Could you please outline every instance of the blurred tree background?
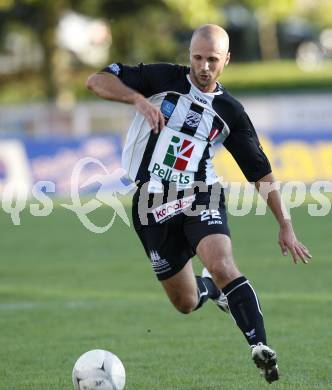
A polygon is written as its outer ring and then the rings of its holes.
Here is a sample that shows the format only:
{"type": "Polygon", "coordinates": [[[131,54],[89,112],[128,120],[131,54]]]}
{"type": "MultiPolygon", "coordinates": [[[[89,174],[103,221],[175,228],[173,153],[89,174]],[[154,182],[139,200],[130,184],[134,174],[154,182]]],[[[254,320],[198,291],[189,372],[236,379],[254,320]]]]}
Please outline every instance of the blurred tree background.
{"type": "Polygon", "coordinates": [[[216,23],[225,27],[230,34],[233,65],[227,70],[223,79],[228,87],[235,89],[250,89],[254,90],[282,88],[324,88],[332,86],[331,58],[332,54],[332,0],[242,0],[236,1],[216,0],[42,0],[0,0],[0,80],[1,86],[0,103],[47,99],[51,101],[65,102],[89,96],[84,87],[84,79],[91,72],[113,61],[119,61],[129,63],[162,61],[188,63],[188,47],[192,31],[202,23],[216,23]]]}

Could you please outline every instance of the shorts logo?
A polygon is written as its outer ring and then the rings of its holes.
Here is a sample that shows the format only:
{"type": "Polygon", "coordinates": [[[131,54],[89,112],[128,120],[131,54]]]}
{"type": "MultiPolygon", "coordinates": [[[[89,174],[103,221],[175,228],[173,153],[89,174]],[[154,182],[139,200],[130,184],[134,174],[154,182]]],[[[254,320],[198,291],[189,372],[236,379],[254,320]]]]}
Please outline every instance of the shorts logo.
{"type": "Polygon", "coordinates": [[[150,257],[153,269],[156,274],[161,274],[167,272],[171,270],[170,264],[167,261],[167,260],[161,258],[159,254],[156,250],[151,250],[150,253],[150,257]]]}
{"type": "Polygon", "coordinates": [[[173,136],[167,150],[163,163],[167,166],[173,168],[177,170],[183,171],[186,169],[194,148],[194,144],[185,138],[180,146],[180,138],[176,136],[173,136]]]}
{"type": "Polygon", "coordinates": [[[189,126],[194,128],[198,127],[199,124],[202,116],[201,114],[196,112],[190,109],[185,120],[185,123],[189,126]]]}
{"type": "Polygon", "coordinates": [[[156,222],[161,222],[172,217],[173,216],[180,213],[181,212],[185,209],[191,206],[193,202],[195,199],[195,195],[192,195],[187,197],[169,202],[161,205],[156,208],[152,211],[156,222]]]}

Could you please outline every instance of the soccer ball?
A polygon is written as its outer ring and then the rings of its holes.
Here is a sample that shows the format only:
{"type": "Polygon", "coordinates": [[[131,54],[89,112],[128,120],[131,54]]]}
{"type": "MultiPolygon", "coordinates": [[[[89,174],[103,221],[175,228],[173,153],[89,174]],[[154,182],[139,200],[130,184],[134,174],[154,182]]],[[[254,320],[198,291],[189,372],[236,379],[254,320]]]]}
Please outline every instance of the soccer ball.
{"type": "Polygon", "coordinates": [[[97,350],[92,350],[85,353],[76,361],[72,373],[72,379],[75,390],[120,390],[124,389],[125,383],[125,369],[120,359],[115,355],[109,351],[96,349],[97,350]]]}

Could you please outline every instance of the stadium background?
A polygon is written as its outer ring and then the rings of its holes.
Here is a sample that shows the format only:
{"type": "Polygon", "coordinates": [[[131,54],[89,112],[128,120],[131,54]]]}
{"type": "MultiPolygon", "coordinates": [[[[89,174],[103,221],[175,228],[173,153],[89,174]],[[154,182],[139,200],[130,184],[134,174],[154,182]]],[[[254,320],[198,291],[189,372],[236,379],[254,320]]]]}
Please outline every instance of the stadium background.
{"type": "MultiPolygon", "coordinates": [[[[71,174],[76,162],[83,157],[97,157],[111,172],[120,167],[121,150],[126,130],[133,114],[132,107],[98,100],[85,91],[84,82],[89,74],[114,61],[130,63],[160,61],[187,63],[187,48],[192,30],[203,22],[221,23],[230,34],[232,61],[220,80],[244,104],[254,123],[277,178],[283,182],[294,180],[310,184],[317,180],[332,181],[332,6],[329,1],[301,0],[228,2],[224,1],[112,1],[63,0],[58,2],[31,0],[0,0],[0,175],[2,250],[0,261],[0,314],[1,368],[0,389],[70,389],[70,370],[76,358],[86,350],[98,347],[112,350],[122,358],[127,369],[128,389],[256,389],[265,388],[249,360],[245,344],[229,319],[219,317],[212,304],[190,317],[182,317],[172,310],[154,277],[134,234],[119,218],[107,233],[100,236],[87,231],[72,212],[61,207],[60,202],[70,196],[71,174]],[[16,227],[8,213],[8,188],[15,188],[17,198],[30,193],[35,182],[49,180],[55,183],[54,210],[47,218],[33,217],[27,207],[21,214],[20,222],[16,227]]],[[[244,272],[256,285],[262,300],[272,344],[280,354],[282,377],[279,389],[331,389],[332,383],[329,362],[332,356],[331,341],[331,212],[323,217],[309,217],[306,204],[292,211],[298,236],[312,249],[314,260],[309,267],[293,267],[289,259],[281,259],[277,245],[277,228],[271,216],[259,217],[252,215],[230,218],[236,258],[244,272]]],[[[217,172],[227,181],[244,181],[243,176],[223,148],[215,157],[217,172]]],[[[107,224],[113,213],[105,206],[92,213],[91,218],[99,225],[107,224]]],[[[94,197],[95,189],[85,196],[94,197]]]]}

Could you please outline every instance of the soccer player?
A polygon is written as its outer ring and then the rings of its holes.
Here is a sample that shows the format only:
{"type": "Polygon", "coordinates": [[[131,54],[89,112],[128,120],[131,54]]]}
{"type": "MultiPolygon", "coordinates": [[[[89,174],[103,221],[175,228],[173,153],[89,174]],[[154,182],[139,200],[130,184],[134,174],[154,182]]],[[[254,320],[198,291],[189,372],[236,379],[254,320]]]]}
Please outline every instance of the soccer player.
{"type": "Polygon", "coordinates": [[[190,67],[164,63],[133,66],[115,63],[90,76],[87,81],[87,87],[98,96],[109,100],[133,104],[137,112],[127,135],[122,160],[129,177],[139,185],[133,199],[133,220],[135,228],[156,273],[173,305],[182,313],[189,313],[199,308],[210,298],[223,310],[231,314],[250,346],[252,358],[269,384],[279,378],[276,354],[267,344],[262,312],[255,290],[234,262],[225,208],[223,190],[214,171],[211,161],[216,147],[222,143],[232,155],[246,177],[259,191],[261,184],[268,184],[273,189],[264,196],[280,227],[279,244],[284,255],[290,252],[295,263],[300,260],[306,264],[311,256],[307,248],[297,240],[289,217],[284,214],[279,192],[273,188],[274,179],[269,162],[261,147],[253,125],[240,103],[228,93],[218,80],[221,73],[230,60],[229,39],[225,30],[216,25],[203,25],[193,33],[190,46],[190,67]],[[196,253],[204,266],[202,276],[194,276],[191,259],[196,253]],[[198,213],[187,212],[195,209],[201,207],[198,213]],[[145,219],[144,208],[148,211],[145,219]],[[218,194],[217,202],[214,194],[218,194]]]}

